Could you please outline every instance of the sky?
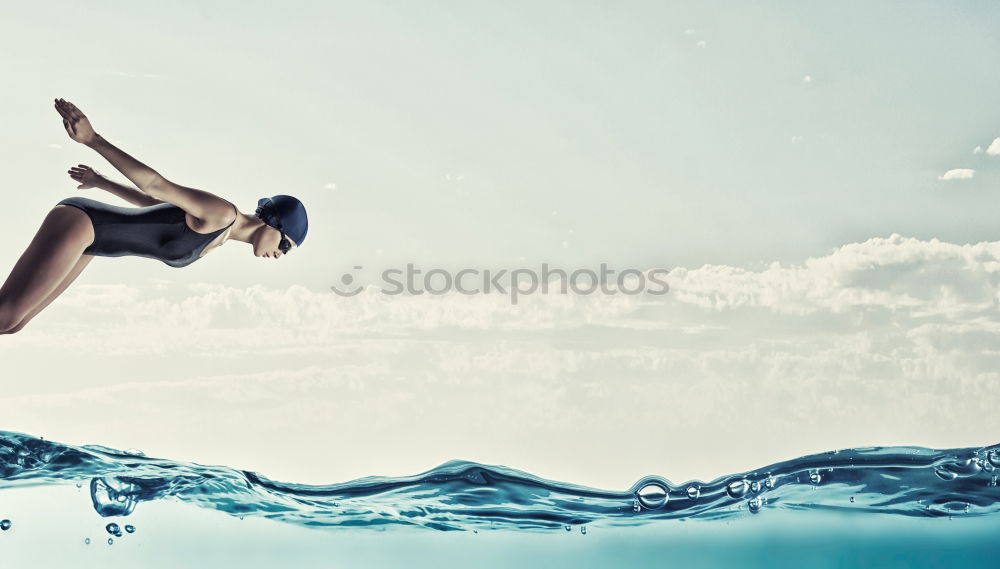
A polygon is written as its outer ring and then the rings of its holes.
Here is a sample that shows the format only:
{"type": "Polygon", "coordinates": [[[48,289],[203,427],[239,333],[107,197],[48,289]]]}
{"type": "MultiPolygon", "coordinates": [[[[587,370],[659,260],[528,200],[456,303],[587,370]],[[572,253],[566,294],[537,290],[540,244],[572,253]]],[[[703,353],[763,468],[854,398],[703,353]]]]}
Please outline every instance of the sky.
{"type": "Polygon", "coordinates": [[[2,428],[66,442],[142,449],[146,454],[261,471],[274,479],[322,483],[369,475],[410,475],[454,458],[506,465],[558,480],[621,490],[651,472],[675,481],[716,476],[828,449],[885,444],[968,446],[995,443],[998,317],[1000,136],[996,104],[999,6],[989,2],[705,3],[647,2],[302,2],[48,3],[2,2],[0,118],[8,203],[0,268],[9,271],[52,205],[75,194],[127,205],[98,190],[77,190],[65,170],[84,163],[124,183],[113,167],[66,136],[51,100],[64,96],[86,113],[99,133],[175,182],[219,194],[251,213],[258,197],[292,193],[306,204],[311,228],[303,247],[278,260],[254,258],[250,246],[233,241],[183,270],[142,258],[96,258],[69,289],[20,333],[0,337],[6,387],[0,398],[2,428]],[[515,307],[498,295],[387,296],[373,288],[348,299],[328,290],[357,265],[368,281],[388,266],[531,268],[543,262],[564,267],[669,268],[669,295],[534,295],[515,307]]]}

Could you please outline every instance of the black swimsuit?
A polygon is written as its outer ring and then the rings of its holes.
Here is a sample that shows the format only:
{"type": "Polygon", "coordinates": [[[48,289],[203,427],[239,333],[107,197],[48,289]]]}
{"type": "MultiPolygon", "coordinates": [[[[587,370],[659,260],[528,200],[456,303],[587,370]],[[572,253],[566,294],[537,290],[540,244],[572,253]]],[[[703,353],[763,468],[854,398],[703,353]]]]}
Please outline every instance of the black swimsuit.
{"type": "Polygon", "coordinates": [[[128,256],[138,256],[157,259],[173,267],[184,267],[196,261],[206,246],[235,222],[226,227],[207,234],[198,233],[187,227],[185,210],[169,203],[164,203],[138,208],[119,207],[84,197],[75,196],[60,201],[58,205],[69,205],[84,210],[92,221],[95,234],[94,242],[84,250],[84,254],[109,257],[128,256]]]}

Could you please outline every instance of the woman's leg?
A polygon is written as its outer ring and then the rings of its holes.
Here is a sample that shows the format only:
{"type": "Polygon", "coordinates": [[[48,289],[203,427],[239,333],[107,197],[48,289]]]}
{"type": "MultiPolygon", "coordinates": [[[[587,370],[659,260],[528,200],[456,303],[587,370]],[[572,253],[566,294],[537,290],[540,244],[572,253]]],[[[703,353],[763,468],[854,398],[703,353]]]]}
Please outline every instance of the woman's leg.
{"type": "Polygon", "coordinates": [[[81,273],[83,269],[94,257],[93,255],[82,255],[79,260],[70,272],[53,292],[39,304],[13,328],[5,331],[0,330],[0,334],[10,334],[18,332],[25,327],[27,323],[46,307],[68,287],[76,278],[81,273]]]}
{"type": "Polygon", "coordinates": [[[89,216],[78,208],[63,205],[54,207],[48,214],[30,244],[17,262],[0,290],[0,331],[8,331],[16,327],[54,292],[80,261],[84,251],[94,239],[94,231],[89,216]]]}

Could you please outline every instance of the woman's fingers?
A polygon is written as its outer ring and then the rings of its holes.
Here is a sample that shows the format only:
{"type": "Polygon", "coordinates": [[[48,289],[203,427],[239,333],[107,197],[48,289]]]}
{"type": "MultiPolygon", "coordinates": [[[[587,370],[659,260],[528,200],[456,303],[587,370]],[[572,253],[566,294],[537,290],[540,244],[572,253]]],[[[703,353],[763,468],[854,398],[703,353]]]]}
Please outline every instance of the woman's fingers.
{"type": "Polygon", "coordinates": [[[78,120],[85,117],[84,113],[77,108],[72,102],[64,101],[70,113],[74,120],[78,120]]]}
{"type": "Polygon", "coordinates": [[[85,116],[76,106],[69,102],[62,99],[57,99],[55,105],[57,110],[64,118],[71,122],[75,122],[81,118],[85,118],[85,116]]]}
{"type": "Polygon", "coordinates": [[[56,105],[57,110],[63,118],[64,127],[68,132],[72,134],[76,134],[75,122],[79,119],[75,119],[69,111],[63,106],[58,103],[56,105]]]}
{"type": "Polygon", "coordinates": [[[66,111],[62,106],[57,103],[55,106],[56,110],[57,110],[64,120],[68,120],[72,117],[69,117],[66,111]]]}
{"type": "Polygon", "coordinates": [[[69,118],[69,112],[70,110],[64,101],[58,99],[55,103],[56,109],[65,117],[69,118]]]}

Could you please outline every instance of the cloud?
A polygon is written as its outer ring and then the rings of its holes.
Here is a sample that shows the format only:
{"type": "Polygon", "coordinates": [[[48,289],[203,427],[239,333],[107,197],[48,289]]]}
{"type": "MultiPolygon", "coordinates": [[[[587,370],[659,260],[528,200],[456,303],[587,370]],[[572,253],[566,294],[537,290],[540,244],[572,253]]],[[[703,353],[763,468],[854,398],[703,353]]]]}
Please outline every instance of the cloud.
{"type": "Polygon", "coordinates": [[[704,40],[699,40],[696,45],[699,47],[703,48],[707,46],[707,42],[704,40]]]}
{"type": "Polygon", "coordinates": [[[995,139],[986,150],[986,154],[992,156],[1000,155],[1000,137],[995,139]]]}
{"type": "Polygon", "coordinates": [[[805,75],[802,81],[802,82],[807,84],[812,82],[812,77],[809,75],[805,75]]]}
{"type": "Polygon", "coordinates": [[[47,145],[48,147],[49,148],[56,149],[60,149],[63,147],[59,144],[55,143],[51,143],[47,145]]]}
{"type": "Polygon", "coordinates": [[[978,144],[973,150],[973,154],[980,154],[984,151],[983,150],[982,146],[978,146],[978,144]]]}
{"type": "Polygon", "coordinates": [[[257,286],[237,288],[211,284],[171,287],[159,282],[151,285],[76,285],[66,292],[47,310],[45,319],[0,342],[0,357],[7,346],[66,344],[66,351],[95,354],[216,354],[239,358],[269,352],[315,354],[346,338],[439,333],[459,339],[468,331],[536,331],[569,330],[591,325],[628,328],[636,321],[668,328],[703,324],[704,313],[763,311],[780,316],[818,317],[838,322],[869,318],[879,313],[890,320],[933,317],[951,323],[975,314],[999,322],[995,312],[1000,264],[1000,241],[961,245],[893,236],[846,245],[826,255],[807,259],[802,265],[783,266],[777,263],[757,271],[722,265],[672,269],[666,278],[671,290],[667,295],[557,294],[554,287],[549,293],[521,296],[516,307],[502,294],[394,296],[383,294],[373,285],[352,299],[295,285],[280,291],[257,286]],[[677,311],[686,315],[679,322],[667,317],[677,311]],[[81,327],[92,327],[92,334],[80,334],[81,327]]]}
{"type": "Polygon", "coordinates": [[[942,175],[937,178],[940,180],[946,180],[969,179],[973,178],[976,170],[970,169],[950,169],[942,175]]]}
{"type": "MultiPolygon", "coordinates": [[[[318,444],[377,450],[363,455],[363,469],[379,469],[378,456],[420,467],[432,459],[514,457],[515,466],[536,470],[553,448],[570,448],[560,461],[585,460],[588,448],[613,448],[633,465],[649,452],[642,439],[628,435],[653,429],[675,442],[685,438],[666,435],[697,432],[689,447],[671,446],[663,467],[643,467],[672,476],[719,474],[761,464],[760,454],[779,441],[783,457],[855,443],[976,444],[986,432],[1000,432],[1000,416],[993,411],[1000,388],[1000,241],[962,244],[892,235],[844,245],[794,264],[775,263],[754,269],[715,264],[670,269],[668,295],[534,295],[513,306],[502,295],[387,296],[370,289],[351,299],[298,286],[279,289],[201,284],[181,287],[169,282],[73,286],[20,334],[0,337],[0,357],[6,368],[46,377],[44,388],[13,381],[0,397],[8,424],[52,438],[63,433],[114,446],[203,452],[204,459],[255,468],[291,468],[280,459],[299,455],[318,477],[337,478],[343,453],[312,453],[318,444]],[[732,431],[752,424],[762,445],[730,445],[732,431]],[[725,464],[706,458],[704,447],[729,444],[725,464]],[[282,456],[259,452],[260,441],[281,441],[272,450],[282,456]],[[962,416],[942,435],[939,418],[962,416]],[[171,417],[171,429],[163,429],[163,417],[171,417]]],[[[568,463],[581,483],[584,463],[568,463]]]]}
{"type": "Polygon", "coordinates": [[[335,183],[326,183],[324,186],[325,189],[331,190],[335,190],[337,186],[335,183]]]}
{"type": "Polygon", "coordinates": [[[997,303],[997,290],[1000,285],[1000,242],[986,242],[973,245],[956,245],[935,240],[923,241],[894,234],[887,238],[874,238],[862,243],[848,244],[826,256],[808,259],[803,266],[783,267],[776,263],[758,272],[726,266],[707,265],[698,269],[674,269],[668,277],[672,296],[679,301],[718,311],[745,308],[766,308],[772,311],[804,316],[816,313],[870,315],[877,311],[895,315],[926,316],[961,319],[973,314],[990,315],[997,303]]]}

